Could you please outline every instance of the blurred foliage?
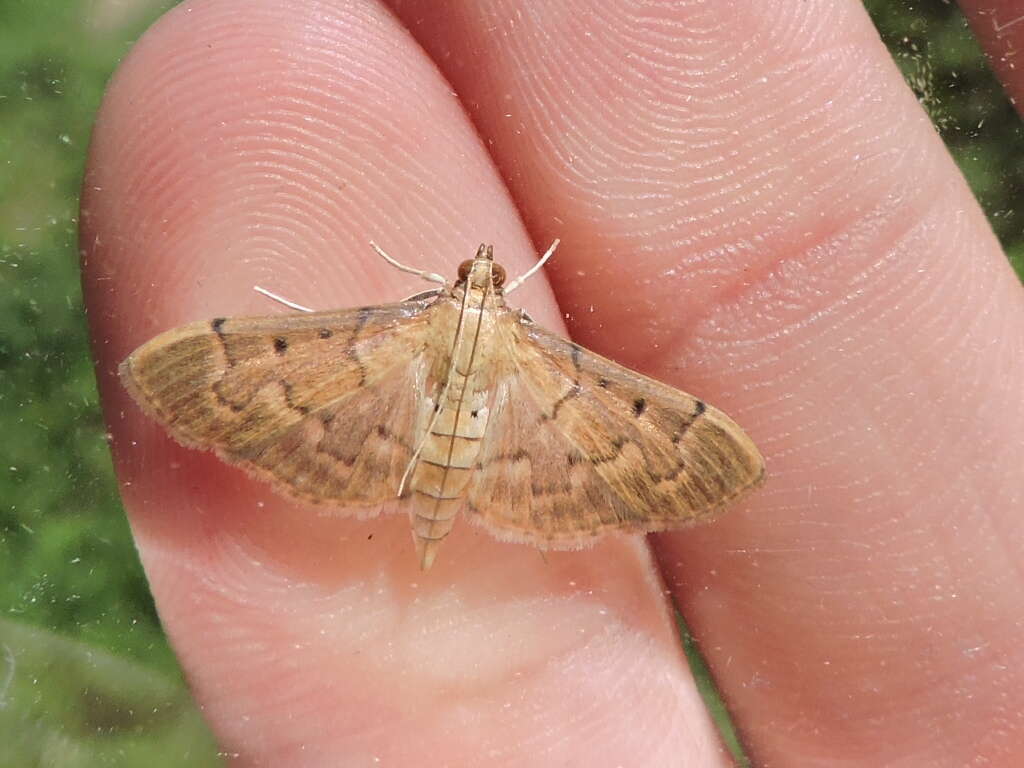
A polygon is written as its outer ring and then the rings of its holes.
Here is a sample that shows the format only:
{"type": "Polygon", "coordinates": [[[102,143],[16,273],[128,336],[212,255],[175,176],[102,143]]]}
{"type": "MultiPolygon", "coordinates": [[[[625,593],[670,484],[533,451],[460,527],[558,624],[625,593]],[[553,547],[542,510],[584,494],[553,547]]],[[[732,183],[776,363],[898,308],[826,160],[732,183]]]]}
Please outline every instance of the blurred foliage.
{"type": "MultiPolygon", "coordinates": [[[[0,603],[6,620],[0,620],[0,743],[14,744],[20,765],[214,765],[212,743],[187,702],[180,675],[161,631],[117,495],[91,369],[78,272],[76,237],[78,193],[90,127],[107,78],[142,29],[174,2],[134,0],[3,0],[0,5],[0,422],[0,603]],[[135,18],[124,19],[125,8],[135,8],[135,18]]],[[[1024,275],[1021,192],[1024,187],[1024,141],[1020,120],[1007,101],[956,7],[941,0],[919,3],[871,0],[866,4],[896,60],[956,158],[1020,274],[1024,275]]]]}
{"type": "Polygon", "coordinates": [[[191,702],[159,623],[118,497],[96,392],[79,281],[77,238],[78,195],[91,125],[109,75],[134,39],[164,9],[137,3],[143,17],[108,27],[85,16],[100,4],[62,0],[0,1],[0,427],[0,631],[0,766],[169,766],[218,764],[214,744],[191,702]]]}
{"type": "Polygon", "coordinates": [[[89,40],[77,3],[37,1],[0,5],[0,156],[6,159],[0,174],[0,416],[4,437],[0,444],[0,603],[8,617],[22,617],[60,633],[106,646],[172,671],[175,665],[160,632],[117,496],[88,349],[77,262],[77,212],[79,188],[91,123],[110,72],[129,43],[126,38],[116,50],[106,39],[89,40]]]}
{"type": "Polygon", "coordinates": [[[96,649],[93,645],[63,637],[38,627],[0,619],[0,748],[0,766],[51,766],[70,768],[169,766],[211,767],[220,765],[215,744],[185,688],[178,681],[137,662],[96,649]]]}

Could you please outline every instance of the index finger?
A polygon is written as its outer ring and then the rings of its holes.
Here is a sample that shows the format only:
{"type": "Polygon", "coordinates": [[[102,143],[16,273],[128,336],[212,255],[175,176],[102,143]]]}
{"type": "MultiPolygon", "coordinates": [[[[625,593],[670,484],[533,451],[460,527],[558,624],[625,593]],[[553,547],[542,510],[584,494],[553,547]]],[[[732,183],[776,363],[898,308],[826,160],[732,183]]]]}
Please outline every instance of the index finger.
{"type": "MultiPolygon", "coordinates": [[[[532,249],[493,167],[447,86],[396,22],[372,2],[327,8],[316,3],[226,0],[178,6],[142,40],[112,83],[96,129],[83,207],[86,287],[104,400],[128,513],[164,624],[198,698],[225,748],[248,762],[296,765],[338,760],[418,764],[426,754],[439,764],[524,763],[663,763],[666,755],[689,755],[705,764],[720,761],[716,737],[692,684],[663,594],[642,541],[612,538],[590,552],[549,554],[546,566],[533,549],[500,543],[463,524],[455,530],[429,574],[417,571],[407,520],[395,517],[370,522],[322,516],[281,500],[266,487],[204,454],[179,448],[138,412],[114,378],[117,363],[137,344],[167,327],[214,316],[280,311],[250,290],[256,283],[318,309],[399,299],[421,287],[374,256],[366,245],[371,238],[405,261],[447,273],[483,239],[505,244],[503,259],[514,274],[530,262],[532,249]]],[[[538,279],[516,294],[539,320],[557,325],[551,297],[538,279]]]]}

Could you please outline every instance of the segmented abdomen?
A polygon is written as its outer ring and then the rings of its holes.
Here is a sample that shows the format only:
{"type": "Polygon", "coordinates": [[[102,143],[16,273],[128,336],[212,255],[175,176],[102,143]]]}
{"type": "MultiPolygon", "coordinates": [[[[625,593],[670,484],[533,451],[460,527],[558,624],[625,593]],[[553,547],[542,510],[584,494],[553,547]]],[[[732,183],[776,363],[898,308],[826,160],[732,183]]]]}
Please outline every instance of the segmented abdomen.
{"type": "Polygon", "coordinates": [[[455,517],[462,506],[463,494],[474,470],[487,423],[487,404],[488,392],[475,390],[472,374],[467,378],[456,371],[435,423],[426,437],[420,457],[411,477],[410,487],[415,497],[411,513],[413,528],[422,562],[425,558],[432,559],[432,553],[452,529],[455,517]]]}

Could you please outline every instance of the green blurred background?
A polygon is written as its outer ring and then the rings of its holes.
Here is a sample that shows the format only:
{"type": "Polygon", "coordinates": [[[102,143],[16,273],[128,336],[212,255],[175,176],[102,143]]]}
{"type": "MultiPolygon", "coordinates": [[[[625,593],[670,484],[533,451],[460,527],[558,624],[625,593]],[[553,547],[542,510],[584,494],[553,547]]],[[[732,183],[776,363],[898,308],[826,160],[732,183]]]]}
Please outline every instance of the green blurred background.
{"type": "MultiPolygon", "coordinates": [[[[97,399],[80,292],[76,236],[79,188],[91,124],[108,77],[139,34],[174,2],[146,0],[0,0],[0,435],[0,766],[201,766],[221,764],[213,742],[189,698],[154,611],[117,494],[97,399]]],[[[870,0],[867,5],[888,47],[961,167],[1018,273],[1024,276],[1024,131],[956,7],[943,1],[870,0]]]]}

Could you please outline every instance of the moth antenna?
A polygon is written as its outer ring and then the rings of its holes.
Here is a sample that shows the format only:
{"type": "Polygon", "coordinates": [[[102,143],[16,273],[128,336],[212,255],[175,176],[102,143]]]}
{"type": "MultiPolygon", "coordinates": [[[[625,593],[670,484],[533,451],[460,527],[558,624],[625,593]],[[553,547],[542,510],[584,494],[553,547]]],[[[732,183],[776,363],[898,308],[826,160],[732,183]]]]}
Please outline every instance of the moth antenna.
{"type": "Polygon", "coordinates": [[[503,292],[506,296],[519,287],[524,282],[542,268],[546,262],[550,259],[560,242],[559,238],[556,238],[538,262],[520,276],[508,283],[504,287],[503,292]]]}
{"type": "Polygon", "coordinates": [[[421,270],[404,265],[391,257],[375,243],[371,240],[370,244],[377,254],[381,256],[388,263],[401,271],[416,275],[427,281],[446,285],[446,281],[443,276],[425,270],[421,270]]]}
{"type": "Polygon", "coordinates": [[[254,286],[254,290],[259,293],[290,308],[300,311],[310,313],[316,311],[312,309],[286,299],[270,291],[259,286],[254,286]]]}

